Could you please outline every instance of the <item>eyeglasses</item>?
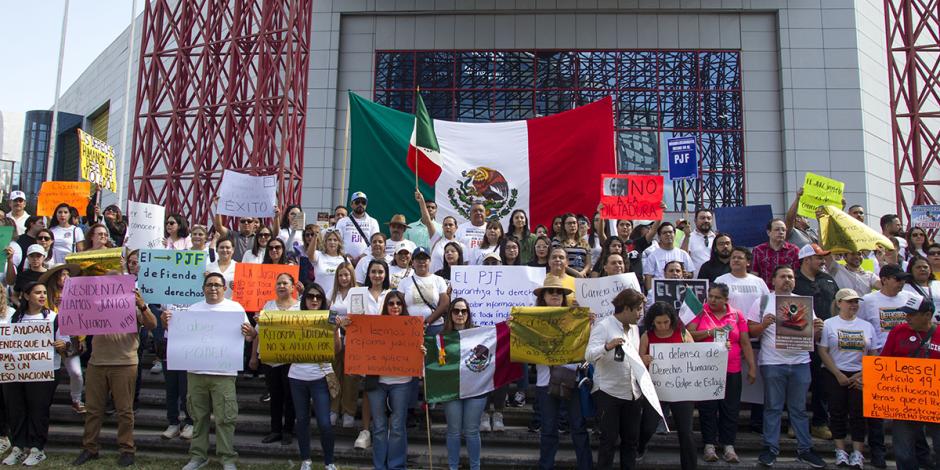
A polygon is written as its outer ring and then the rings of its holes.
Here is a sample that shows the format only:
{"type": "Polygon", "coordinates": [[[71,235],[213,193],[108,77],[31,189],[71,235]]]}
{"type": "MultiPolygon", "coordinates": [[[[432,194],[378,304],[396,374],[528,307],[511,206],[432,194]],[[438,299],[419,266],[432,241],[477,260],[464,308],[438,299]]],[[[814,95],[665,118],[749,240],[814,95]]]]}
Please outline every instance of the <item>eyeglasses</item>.
{"type": "Polygon", "coordinates": [[[272,245],[268,247],[268,250],[275,251],[283,251],[283,246],[279,245],[272,245]]]}
{"type": "Polygon", "coordinates": [[[258,236],[260,238],[265,237],[269,238],[273,235],[269,233],[259,233],[258,236]]]}
{"type": "Polygon", "coordinates": [[[940,255],[940,251],[929,251],[927,254],[931,256],[936,256],[940,255]]]}
{"type": "Polygon", "coordinates": [[[37,237],[36,240],[39,241],[51,241],[52,239],[52,238],[47,236],[45,237],[37,237]]]}
{"type": "Polygon", "coordinates": [[[457,315],[466,315],[469,313],[469,309],[454,308],[453,310],[452,308],[452,314],[457,315]]]}
{"type": "Polygon", "coordinates": [[[214,283],[204,284],[204,288],[209,289],[221,289],[225,286],[222,284],[214,283]]]}
{"type": "Polygon", "coordinates": [[[365,200],[361,199],[357,199],[352,202],[353,205],[365,205],[367,204],[365,200]]]}

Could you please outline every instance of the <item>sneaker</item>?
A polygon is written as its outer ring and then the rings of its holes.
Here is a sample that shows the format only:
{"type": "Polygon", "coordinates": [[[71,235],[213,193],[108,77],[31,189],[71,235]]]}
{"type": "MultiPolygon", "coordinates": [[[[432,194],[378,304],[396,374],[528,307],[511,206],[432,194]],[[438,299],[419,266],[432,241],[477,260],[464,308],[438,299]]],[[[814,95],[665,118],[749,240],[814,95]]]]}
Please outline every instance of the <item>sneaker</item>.
{"type": "Polygon", "coordinates": [[[92,460],[95,460],[99,458],[99,455],[96,453],[92,453],[87,450],[82,450],[78,457],[73,461],[72,466],[80,466],[92,460]]]}
{"type": "Polygon", "coordinates": [[[8,451],[11,447],[11,443],[8,437],[4,436],[3,436],[1,437],[0,438],[0,454],[2,454],[8,451]]]}
{"type": "Polygon", "coordinates": [[[312,461],[310,460],[305,460],[301,462],[300,470],[312,470],[312,461]]]}
{"type": "Polygon", "coordinates": [[[27,457],[26,453],[22,452],[24,451],[18,447],[13,447],[10,453],[1,463],[8,466],[18,465],[22,464],[27,457]]]}
{"type": "Polygon", "coordinates": [[[864,459],[863,455],[860,451],[854,450],[850,456],[848,457],[848,461],[847,466],[859,469],[864,469],[864,459]]]}
{"type": "Polygon", "coordinates": [[[501,432],[505,431],[505,428],[503,420],[503,416],[501,412],[494,412],[492,415],[492,430],[495,432],[501,432]]]}
{"type": "Polygon", "coordinates": [[[359,449],[365,450],[371,447],[371,435],[369,430],[363,429],[359,434],[357,438],[354,443],[354,448],[359,449]]]}
{"type": "Polygon", "coordinates": [[[23,462],[23,466],[36,466],[38,465],[47,459],[47,457],[43,450],[36,448],[32,448],[27,458],[23,462]]]}
{"type": "Polygon", "coordinates": [[[282,437],[281,433],[269,433],[269,434],[262,438],[261,443],[266,444],[274,443],[275,442],[279,441],[283,438],[282,437]]]}
{"type": "Polygon", "coordinates": [[[729,445],[724,447],[723,458],[726,462],[731,463],[739,463],[740,461],[737,455],[733,446],[729,445]]]}
{"type": "Polygon", "coordinates": [[[223,463],[223,470],[237,470],[237,467],[235,463],[230,463],[232,462],[228,463],[223,463]]]}
{"type": "Polygon", "coordinates": [[[161,435],[161,439],[172,439],[180,435],[180,425],[169,425],[166,429],[161,435]]]}
{"type": "Polygon", "coordinates": [[[812,451],[807,451],[798,454],[797,460],[808,465],[813,468],[820,469],[826,468],[826,463],[818,456],[812,451]]]}
{"type": "Polygon", "coordinates": [[[704,447],[703,460],[706,462],[718,462],[718,457],[716,451],[715,445],[711,444],[706,444],[704,447]]]}
{"type": "Polygon", "coordinates": [[[184,440],[191,440],[193,437],[194,428],[192,424],[187,424],[183,426],[183,427],[179,435],[180,438],[184,440]]]}
{"type": "Polygon", "coordinates": [[[335,464],[329,464],[324,466],[324,470],[338,470],[335,464]]]}
{"type": "Polygon", "coordinates": [[[85,406],[83,402],[79,401],[73,401],[72,404],[72,408],[75,413],[80,414],[85,414],[87,411],[85,406]]]}
{"type": "Polygon", "coordinates": [[[122,452],[117,462],[118,467],[128,467],[134,464],[135,459],[133,453],[122,452]]]}
{"type": "Polygon", "coordinates": [[[347,414],[343,414],[342,419],[342,427],[345,428],[353,428],[355,425],[355,418],[352,416],[347,414]]]}
{"type": "Polygon", "coordinates": [[[155,360],[150,370],[150,373],[155,375],[160,374],[163,372],[163,366],[161,361],[159,360],[155,360]]]}
{"type": "Polygon", "coordinates": [[[524,407],[526,400],[526,395],[523,391],[518,391],[514,393],[512,400],[513,406],[518,407],[524,407]]]}
{"type": "Polygon", "coordinates": [[[330,420],[331,426],[336,426],[337,421],[338,417],[338,413],[330,411],[330,420]]]}
{"type": "Polygon", "coordinates": [[[814,437],[825,440],[832,440],[832,433],[830,429],[827,425],[822,425],[820,426],[811,426],[811,435],[814,437]]]}
{"type": "Polygon", "coordinates": [[[194,456],[181,470],[198,470],[202,468],[207,466],[209,462],[208,459],[199,458],[194,456]]]}
{"type": "Polygon", "coordinates": [[[835,449],[835,465],[840,467],[844,467],[849,465],[849,454],[845,450],[839,449],[835,449]]]}
{"type": "Polygon", "coordinates": [[[270,402],[271,398],[270,393],[265,393],[260,396],[259,401],[263,403],[267,403],[270,402]]]}
{"type": "Polygon", "coordinates": [[[479,431],[482,432],[488,432],[492,430],[491,426],[490,417],[489,413],[484,412],[481,416],[479,431]]]}
{"type": "Polygon", "coordinates": [[[776,461],[777,456],[772,452],[768,449],[761,452],[758,458],[758,463],[765,467],[773,467],[776,461]]]}

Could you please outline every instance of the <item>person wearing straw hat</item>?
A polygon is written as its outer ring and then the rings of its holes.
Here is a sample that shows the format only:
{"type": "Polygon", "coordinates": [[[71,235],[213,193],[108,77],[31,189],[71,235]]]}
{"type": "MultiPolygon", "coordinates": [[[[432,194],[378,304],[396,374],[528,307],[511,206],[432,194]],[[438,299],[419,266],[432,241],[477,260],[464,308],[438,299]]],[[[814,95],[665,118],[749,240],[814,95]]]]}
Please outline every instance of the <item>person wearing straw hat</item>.
{"type": "Polygon", "coordinates": [[[408,228],[406,217],[401,214],[395,214],[386,225],[388,226],[390,235],[386,242],[386,256],[394,256],[398,246],[401,242],[405,240],[404,236],[405,232],[408,228]]]}
{"type": "MultiPolygon", "coordinates": [[[[71,341],[73,348],[63,362],[70,376],[69,385],[73,411],[79,414],[86,414],[86,409],[82,397],[84,386],[84,378],[82,374],[80,356],[84,353],[85,347],[84,337],[73,337],[71,341]]],[[[76,264],[62,264],[49,269],[39,277],[38,282],[45,285],[47,290],[47,305],[50,310],[57,312],[66,280],[70,277],[74,277],[80,275],[80,266],[76,264]]]]}

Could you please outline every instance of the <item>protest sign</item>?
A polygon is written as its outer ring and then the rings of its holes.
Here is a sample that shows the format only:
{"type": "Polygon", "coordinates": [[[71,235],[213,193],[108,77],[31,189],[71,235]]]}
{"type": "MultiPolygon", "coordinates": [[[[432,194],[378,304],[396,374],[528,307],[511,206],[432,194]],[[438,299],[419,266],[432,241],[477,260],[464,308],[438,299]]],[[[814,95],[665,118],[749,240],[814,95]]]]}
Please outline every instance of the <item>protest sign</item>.
{"type": "Polygon", "coordinates": [[[87,182],[59,181],[47,181],[42,183],[39,194],[36,215],[43,216],[54,216],[55,207],[61,203],[65,203],[83,213],[87,208],[91,191],[91,183],[87,182]]]}
{"type": "Polygon", "coordinates": [[[116,192],[116,172],[115,155],[113,147],[78,128],[78,134],[80,145],[80,167],[82,179],[96,184],[100,187],[116,192]]]}
{"type": "Polygon", "coordinates": [[[773,217],[771,205],[757,205],[753,206],[725,207],[715,208],[714,212],[716,224],[716,230],[730,234],[736,245],[752,247],[768,241],[766,225],[773,217]]]}
{"type": "Polygon", "coordinates": [[[594,278],[575,278],[575,295],[579,306],[587,308],[596,315],[598,321],[614,313],[614,307],[611,302],[615,296],[625,289],[633,289],[641,293],[639,283],[634,273],[624,273],[616,275],[594,278]]]}
{"type": "Polygon", "coordinates": [[[506,320],[511,308],[517,306],[535,306],[534,289],[542,285],[546,274],[544,268],[522,266],[478,265],[453,266],[451,277],[452,298],[462,297],[468,301],[475,323],[479,326],[491,326],[506,320]]]}
{"type": "Polygon", "coordinates": [[[863,404],[865,417],[936,423],[940,423],[940,370],[940,361],[932,359],[922,359],[893,357],[865,356],[863,360],[863,404]]]}
{"type": "Polygon", "coordinates": [[[14,234],[15,227],[9,226],[0,227],[0,266],[6,266],[7,256],[5,248],[9,246],[13,238],[14,234]]]}
{"type": "Polygon", "coordinates": [[[814,326],[813,297],[776,295],[775,322],[776,320],[775,348],[779,350],[802,351],[814,351],[814,326]]]}
{"type": "Polygon", "coordinates": [[[163,247],[165,215],[165,208],[158,205],[132,201],[128,201],[128,227],[124,246],[129,250],[163,247]]]}
{"type": "Polygon", "coordinates": [[[71,264],[75,264],[80,267],[82,276],[101,276],[114,271],[119,272],[123,272],[122,261],[122,248],[116,248],[102,249],[71,253],[67,254],[65,258],[65,262],[71,264]]]}
{"type": "Polygon", "coordinates": [[[660,220],[663,215],[662,203],[663,199],[663,177],[659,175],[630,175],[602,174],[601,201],[603,205],[600,216],[605,219],[645,219],[660,220]]]}
{"type": "Polygon", "coordinates": [[[669,164],[669,179],[673,181],[689,179],[694,181],[698,176],[697,144],[694,136],[672,138],[667,140],[667,149],[669,164]]]}
{"type": "Polygon", "coordinates": [[[299,279],[299,266],[292,265],[236,263],[232,300],[240,303],[246,311],[252,312],[259,311],[267,301],[276,298],[275,285],[277,276],[283,273],[288,273],[295,279],[299,279]]]}
{"type": "Polygon", "coordinates": [[[381,313],[380,311],[372,312],[367,312],[366,307],[369,294],[368,287],[355,287],[350,289],[348,296],[348,307],[347,314],[372,314],[376,315],[381,313]]]}
{"type": "Polygon", "coordinates": [[[697,299],[703,305],[707,302],[708,288],[709,284],[707,279],[653,279],[654,302],[662,301],[674,306],[677,312],[681,309],[685,301],[687,290],[691,289],[697,299]]]}
{"type": "Polygon", "coordinates": [[[830,250],[834,253],[842,253],[862,251],[875,251],[883,247],[893,249],[893,243],[886,237],[834,206],[822,206],[823,215],[819,218],[820,230],[820,240],[825,250],[830,250]]]}
{"type": "Polygon", "coordinates": [[[591,330],[589,309],[584,307],[512,307],[511,314],[513,318],[510,322],[510,353],[512,362],[549,365],[560,365],[584,361],[585,351],[591,330]]]}
{"type": "Polygon", "coordinates": [[[217,209],[218,214],[231,216],[267,218],[273,217],[276,203],[277,176],[253,176],[229,170],[224,170],[218,194],[219,199],[217,209]]]}
{"type": "Polygon", "coordinates": [[[154,304],[180,304],[189,305],[204,299],[202,286],[206,265],[206,252],[200,251],[161,250],[145,249],[140,251],[139,256],[140,267],[138,281],[141,294],[147,303],[154,304]]]}
{"type": "MultiPolygon", "coordinates": [[[[746,361],[741,360],[742,367],[741,376],[744,380],[742,382],[741,403],[763,404],[763,383],[760,371],[758,370],[756,374],[756,381],[751,385],[746,378],[748,375],[749,368],[746,361]]],[[[755,357],[758,353],[758,351],[754,351],[755,357]]]]}
{"type": "Polygon", "coordinates": [[[277,363],[317,363],[332,362],[334,358],[334,335],[335,327],[329,323],[330,311],[263,311],[259,314],[258,325],[259,344],[258,350],[261,361],[268,364],[277,363]]]}
{"type": "Polygon", "coordinates": [[[818,207],[826,205],[837,206],[841,207],[844,189],[844,183],[840,181],[818,175],[808,172],[805,176],[803,187],[803,193],[799,200],[798,207],[798,215],[812,219],[816,219],[816,211],[818,207]]]}
{"type": "Polygon", "coordinates": [[[350,315],[351,324],[346,327],[345,374],[404,376],[419,377],[423,375],[424,357],[421,349],[424,339],[423,318],[410,316],[370,315],[350,315]]]}
{"type": "Polygon", "coordinates": [[[241,328],[245,320],[245,313],[236,311],[204,311],[182,310],[173,313],[169,323],[166,365],[168,370],[230,372],[242,370],[245,341],[241,328]]]}
{"type": "Polygon", "coordinates": [[[50,381],[55,380],[54,359],[54,332],[52,321],[23,322],[11,324],[0,324],[0,383],[23,382],[50,381]]]}
{"type": "Polygon", "coordinates": [[[932,229],[940,229],[940,205],[913,205],[911,208],[911,223],[913,227],[917,227],[929,230],[932,229]]]}
{"type": "Polygon", "coordinates": [[[71,277],[66,280],[63,290],[58,313],[59,331],[65,335],[88,335],[122,333],[138,333],[135,292],[135,278],[131,275],[112,275],[108,276],[71,277]]]}
{"type": "Polygon", "coordinates": [[[667,344],[650,344],[650,354],[653,359],[649,367],[650,374],[660,400],[668,402],[720,400],[725,397],[728,350],[724,344],[716,343],[667,343],[667,344]]]}

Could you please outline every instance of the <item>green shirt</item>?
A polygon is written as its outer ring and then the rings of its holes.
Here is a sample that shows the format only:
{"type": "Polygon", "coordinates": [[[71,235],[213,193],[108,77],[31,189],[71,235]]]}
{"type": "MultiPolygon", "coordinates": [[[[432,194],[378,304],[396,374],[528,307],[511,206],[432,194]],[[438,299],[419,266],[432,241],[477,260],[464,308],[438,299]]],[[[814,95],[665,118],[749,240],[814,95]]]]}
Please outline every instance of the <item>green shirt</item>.
{"type": "MultiPolygon", "coordinates": [[[[416,246],[425,248],[430,251],[430,241],[428,229],[421,221],[417,221],[408,225],[408,229],[405,231],[404,238],[415,243],[416,246]]],[[[432,221],[437,234],[442,234],[442,225],[436,221],[432,221]]]]}

